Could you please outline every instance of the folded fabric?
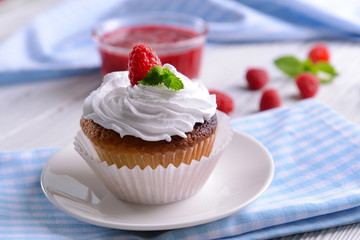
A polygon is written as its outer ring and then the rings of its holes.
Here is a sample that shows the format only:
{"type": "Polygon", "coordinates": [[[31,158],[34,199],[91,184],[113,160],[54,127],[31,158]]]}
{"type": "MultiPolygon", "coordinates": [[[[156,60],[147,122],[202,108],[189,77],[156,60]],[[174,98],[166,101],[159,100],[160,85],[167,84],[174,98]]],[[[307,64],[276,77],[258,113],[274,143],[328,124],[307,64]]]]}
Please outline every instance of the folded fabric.
{"type": "Polygon", "coordinates": [[[157,239],[217,239],[221,238],[252,239],[263,239],[336,226],[360,221],[360,141],[360,128],[316,100],[305,100],[289,108],[282,108],[259,113],[233,121],[233,129],[250,135],[262,142],[272,154],[275,164],[275,175],[270,187],[254,202],[240,211],[226,218],[205,224],[181,229],[156,232],[145,232],[125,231],[99,227],[82,222],[59,210],[49,202],[40,189],[40,176],[43,165],[57,149],[17,152],[0,152],[0,239],[40,239],[44,238],[57,239],[142,239],[150,238],[157,239]]]}
{"type": "Polygon", "coordinates": [[[107,19],[137,13],[144,13],[154,11],[179,12],[198,16],[206,20],[209,24],[209,41],[222,43],[229,42],[239,42],[285,40],[299,40],[329,37],[334,38],[360,40],[360,26],[357,15],[360,5],[355,0],[342,5],[351,7],[351,11],[329,11],[333,8],[327,7],[328,1],[313,3],[308,0],[280,1],[261,0],[255,1],[239,0],[235,1],[213,0],[177,0],[173,1],[159,0],[149,0],[145,2],[141,0],[107,0],[106,2],[93,0],[67,0],[34,18],[27,26],[3,41],[0,45],[0,83],[24,82],[35,79],[52,78],[84,73],[98,69],[101,63],[97,50],[91,38],[91,29],[97,23],[107,19]]]}
{"type": "Polygon", "coordinates": [[[359,38],[360,30],[360,17],[358,13],[360,9],[360,2],[355,0],[335,1],[337,0],[319,0],[315,1],[311,0],[297,0],[293,1],[273,0],[236,0],[243,4],[267,15],[297,26],[300,26],[318,31],[320,36],[325,37],[348,39],[355,39],[359,38]]]}

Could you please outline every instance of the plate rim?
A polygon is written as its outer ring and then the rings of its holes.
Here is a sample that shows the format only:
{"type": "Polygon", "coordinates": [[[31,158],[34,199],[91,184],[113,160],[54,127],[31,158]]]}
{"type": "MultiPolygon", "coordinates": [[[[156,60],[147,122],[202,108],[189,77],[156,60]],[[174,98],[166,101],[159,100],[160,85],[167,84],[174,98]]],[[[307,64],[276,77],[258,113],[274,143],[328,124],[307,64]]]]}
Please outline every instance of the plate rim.
{"type": "MultiPolygon", "coordinates": [[[[270,185],[273,179],[275,171],[275,165],[272,156],[266,147],[259,141],[250,135],[237,131],[233,129],[233,138],[238,135],[252,142],[262,149],[267,157],[267,159],[269,166],[269,172],[267,177],[259,191],[246,201],[231,209],[220,214],[208,218],[191,220],[181,223],[172,223],[167,225],[150,223],[146,224],[136,224],[132,223],[128,224],[122,222],[120,223],[115,223],[112,221],[106,222],[97,220],[92,217],[85,217],[81,214],[77,214],[71,211],[58,202],[46,189],[44,181],[45,174],[52,160],[63,152],[73,144],[69,144],[59,150],[47,161],[42,170],[40,180],[41,189],[46,197],[54,206],[75,218],[90,224],[98,226],[122,230],[150,231],[167,230],[176,229],[200,225],[218,220],[229,216],[241,210],[253,202],[263,194],[270,185]]],[[[132,203],[122,202],[126,204],[134,204],[132,203]]],[[[221,164],[221,157],[220,159],[218,164],[221,164]]],[[[108,195],[110,191],[106,189],[108,195]]],[[[157,207],[161,207],[161,205],[157,205],[157,207]]],[[[228,152],[228,149],[224,150],[228,152]]]]}

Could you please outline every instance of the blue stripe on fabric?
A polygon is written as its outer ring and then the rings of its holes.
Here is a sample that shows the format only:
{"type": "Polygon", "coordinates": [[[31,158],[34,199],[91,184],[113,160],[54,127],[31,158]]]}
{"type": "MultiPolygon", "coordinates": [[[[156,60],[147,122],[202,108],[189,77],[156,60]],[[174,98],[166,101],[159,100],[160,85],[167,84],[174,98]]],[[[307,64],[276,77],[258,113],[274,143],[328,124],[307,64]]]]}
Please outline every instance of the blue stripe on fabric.
{"type": "MultiPolygon", "coordinates": [[[[29,163],[24,163],[23,161],[22,165],[17,167],[11,166],[11,162],[7,164],[6,164],[5,163],[0,172],[2,174],[10,174],[17,178],[22,178],[20,177],[26,178],[32,175],[24,175],[27,174],[30,170],[30,172],[35,170],[37,171],[43,167],[44,162],[38,162],[33,164],[29,163]],[[10,166],[7,166],[5,165],[9,165],[10,166]]],[[[5,181],[10,180],[9,178],[2,180],[5,181]]]]}
{"type": "MultiPolygon", "coordinates": [[[[0,209],[1,207],[1,206],[8,207],[6,208],[10,209],[9,203],[10,203],[18,208],[19,208],[19,205],[23,205],[24,204],[28,205],[33,203],[35,201],[38,203],[47,203],[48,201],[48,200],[44,198],[40,198],[37,196],[33,197],[26,197],[28,198],[20,197],[16,198],[18,199],[12,198],[4,199],[0,199],[0,209]]],[[[1,209],[0,211],[1,213],[1,209]]]]}
{"type": "MultiPolygon", "coordinates": [[[[6,180],[2,181],[0,181],[0,183],[3,182],[7,185],[12,187],[14,185],[21,187],[19,186],[25,186],[28,184],[26,183],[36,182],[37,180],[33,173],[31,169],[26,169],[28,170],[17,171],[7,170],[12,172],[12,175],[8,175],[8,177],[6,180]]],[[[42,168],[42,166],[37,167],[40,168],[42,168]]],[[[37,171],[39,170],[37,169],[36,169],[37,171]]]]}
{"type": "Polygon", "coordinates": [[[9,85],[26,83],[30,81],[41,81],[45,80],[48,81],[50,80],[55,81],[60,78],[64,78],[74,76],[87,74],[92,73],[96,73],[100,71],[100,68],[96,66],[92,68],[78,69],[71,69],[53,70],[49,69],[43,70],[21,70],[14,72],[8,72],[0,74],[0,86],[4,86],[9,85]]]}
{"type": "MultiPolygon", "coordinates": [[[[257,135],[257,138],[260,140],[273,151],[275,151],[277,147],[284,147],[285,142],[282,145],[274,146],[273,142],[280,139],[285,138],[294,142],[301,142],[309,139],[313,139],[318,134],[326,132],[329,128],[329,126],[324,124],[320,124],[316,121],[309,121],[307,125],[303,126],[294,121],[294,124],[300,125],[296,130],[292,128],[291,129],[284,127],[280,127],[274,131],[269,132],[268,135],[257,135]],[[300,138],[297,137],[300,136],[300,138]]],[[[336,135],[333,131],[327,134],[336,135]]],[[[341,121],[337,121],[334,123],[341,123],[341,121]]]]}
{"type": "MultiPolygon", "coordinates": [[[[287,109],[278,111],[276,111],[276,116],[272,116],[273,111],[264,114],[260,113],[259,117],[255,116],[251,117],[232,122],[232,127],[235,129],[239,129],[244,132],[251,135],[262,134],[268,134],[268,131],[275,131],[274,128],[278,128],[279,129],[283,127],[284,121],[288,122],[293,126],[298,126],[295,125],[304,122],[304,119],[301,117],[304,113],[302,108],[296,108],[297,111],[293,110],[291,111],[287,109]]],[[[322,114],[326,113],[327,114],[331,114],[326,108],[322,108],[317,105],[309,107],[307,114],[322,114]]],[[[311,122],[312,121],[317,121],[317,119],[309,118],[311,122]]]]}
{"type": "MultiPolygon", "coordinates": [[[[333,145],[328,146],[328,145],[324,148],[320,149],[316,152],[312,153],[312,155],[307,156],[308,160],[312,159],[314,155],[319,154],[325,150],[325,151],[331,149],[340,142],[334,142],[333,145]]],[[[324,135],[323,138],[328,139],[326,138],[331,138],[339,134],[332,132],[332,128],[329,128],[329,126],[325,126],[324,129],[319,129],[320,133],[327,128],[330,129],[330,133],[327,134],[329,135],[324,135]]],[[[310,146],[304,146],[303,149],[298,149],[297,152],[287,153],[286,152],[285,157],[289,156],[290,155],[295,155],[299,154],[309,147],[310,146]]],[[[281,166],[280,172],[282,170],[291,169],[291,167],[295,164],[291,163],[287,163],[289,164],[281,166]]],[[[344,142],[359,134],[358,130],[347,138],[342,140],[344,142]]],[[[355,127],[352,125],[347,125],[341,129],[337,129],[343,131],[345,130],[352,129],[355,127]]],[[[338,125],[338,122],[344,122],[344,120],[342,119],[338,119],[332,124],[338,125]]],[[[317,167],[318,165],[319,169],[323,163],[323,161],[328,159],[324,159],[324,160],[318,163],[319,164],[311,167],[317,167]]],[[[345,153],[349,151],[349,149],[346,149],[342,151],[345,153]]],[[[279,155],[277,155],[273,156],[277,159],[279,159],[279,155]]],[[[271,151],[275,150],[273,148],[269,148],[270,152],[271,151]]],[[[349,167],[348,165],[344,164],[344,168],[349,167]]],[[[304,169],[303,172],[309,171],[309,169],[304,169]]],[[[302,186],[295,186],[295,189],[297,189],[302,186]]],[[[305,163],[306,165],[306,161],[302,161],[301,163],[305,163]]],[[[305,181],[304,185],[308,185],[307,181],[306,183],[305,181]]],[[[291,192],[291,189],[286,189],[286,190],[291,192]]],[[[301,175],[301,173],[297,172],[297,174],[301,175]]],[[[330,175],[333,173],[329,173],[326,175],[330,175]]],[[[313,144],[314,143],[309,143],[309,145],[313,144]]],[[[284,179],[285,182],[288,179],[284,179]]],[[[327,177],[325,176],[319,176],[322,177],[327,177]]],[[[316,135],[316,133],[313,134],[316,135]]],[[[270,197],[272,196],[267,196],[270,197]]]]}
{"type": "Polygon", "coordinates": [[[357,220],[356,216],[360,214],[360,208],[355,208],[344,211],[338,212],[331,214],[327,214],[290,223],[284,224],[279,225],[274,227],[252,232],[238,236],[233,236],[235,237],[230,239],[244,240],[251,239],[262,239],[273,238],[278,236],[291,235],[294,231],[298,232],[313,231],[323,229],[329,227],[333,227],[338,226],[338,221],[352,223],[357,220]]]}
{"type": "MultiPolygon", "coordinates": [[[[278,151],[279,149],[288,147],[293,149],[293,151],[291,151],[291,155],[298,155],[302,153],[307,149],[314,147],[322,146],[322,144],[321,143],[317,144],[314,142],[310,141],[312,138],[307,135],[304,135],[297,139],[296,140],[296,141],[291,144],[286,144],[286,143],[282,145],[272,146],[268,143],[269,144],[263,143],[271,146],[267,147],[273,152],[278,151]],[[294,144],[298,144],[303,143],[308,143],[300,147],[294,146],[294,144]]],[[[337,140],[342,141],[343,141],[343,137],[337,134],[332,131],[330,131],[325,134],[323,139],[326,139],[323,141],[325,141],[329,140],[324,138],[330,138],[338,136],[340,139],[337,140]]],[[[285,152],[286,153],[276,153],[276,160],[277,158],[279,162],[280,161],[284,158],[288,157],[289,153],[285,152]]],[[[328,128],[328,126],[323,127],[325,128],[318,129],[317,130],[314,134],[318,134],[323,133],[324,129],[328,128]]],[[[329,144],[327,144],[321,148],[322,150],[330,148],[329,144]]],[[[352,129],[350,128],[352,127],[346,126],[345,125],[344,130],[352,129]]],[[[355,133],[351,136],[355,136],[359,133],[355,133]]],[[[318,139],[319,142],[322,139],[318,139]]],[[[334,143],[332,144],[336,144],[338,143],[334,143]]]]}

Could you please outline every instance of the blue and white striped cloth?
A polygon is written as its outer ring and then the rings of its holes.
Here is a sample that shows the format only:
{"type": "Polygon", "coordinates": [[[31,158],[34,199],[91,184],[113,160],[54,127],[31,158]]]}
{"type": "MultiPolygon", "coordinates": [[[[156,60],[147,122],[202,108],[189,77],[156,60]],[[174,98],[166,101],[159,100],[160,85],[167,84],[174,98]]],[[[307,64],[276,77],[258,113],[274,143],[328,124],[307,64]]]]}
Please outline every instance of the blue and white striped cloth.
{"type": "Polygon", "coordinates": [[[94,43],[91,38],[91,29],[97,23],[109,18],[117,17],[141,12],[164,11],[181,12],[201,17],[209,23],[209,41],[222,43],[236,42],[318,39],[323,38],[333,38],[347,40],[360,40],[360,18],[358,13],[360,9],[360,1],[352,0],[337,1],[333,0],[294,0],[290,1],[278,0],[178,0],[169,1],[165,0],[108,0],[104,1],[90,0],[67,0],[37,16],[26,26],[0,43],[0,83],[14,83],[79,74],[98,70],[100,65],[100,59],[94,43]]]}
{"type": "Polygon", "coordinates": [[[181,229],[157,232],[144,232],[124,231],[99,227],[82,222],[59,210],[49,202],[40,189],[40,174],[43,166],[57,149],[17,152],[0,152],[0,239],[142,239],[151,237],[155,239],[217,239],[221,238],[252,239],[263,239],[325,228],[360,221],[360,128],[321,103],[315,100],[304,100],[289,108],[283,108],[266,111],[235,120],[232,123],[234,129],[250,135],[262,142],[272,154],[275,162],[275,173],[273,181],[263,195],[247,207],[233,215],[207,224],[181,229]]]}

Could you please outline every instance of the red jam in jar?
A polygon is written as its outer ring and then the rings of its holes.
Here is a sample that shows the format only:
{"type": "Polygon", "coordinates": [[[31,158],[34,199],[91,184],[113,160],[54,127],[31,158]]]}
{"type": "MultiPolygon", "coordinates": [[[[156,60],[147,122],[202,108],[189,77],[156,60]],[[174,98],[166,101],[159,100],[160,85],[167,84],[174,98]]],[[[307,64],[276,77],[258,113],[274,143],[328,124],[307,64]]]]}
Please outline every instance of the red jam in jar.
{"type": "Polygon", "coordinates": [[[205,37],[192,30],[181,27],[164,25],[142,25],[138,26],[125,27],[102,34],[99,39],[99,48],[102,60],[102,75],[115,71],[123,71],[128,69],[128,55],[133,45],[140,43],[146,43],[154,49],[161,60],[162,64],[169,63],[176,67],[177,70],[191,79],[199,76],[202,54],[205,42],[205,37]]]}

